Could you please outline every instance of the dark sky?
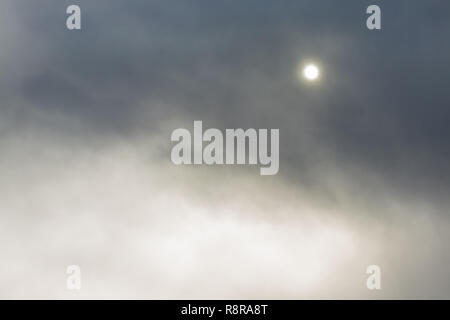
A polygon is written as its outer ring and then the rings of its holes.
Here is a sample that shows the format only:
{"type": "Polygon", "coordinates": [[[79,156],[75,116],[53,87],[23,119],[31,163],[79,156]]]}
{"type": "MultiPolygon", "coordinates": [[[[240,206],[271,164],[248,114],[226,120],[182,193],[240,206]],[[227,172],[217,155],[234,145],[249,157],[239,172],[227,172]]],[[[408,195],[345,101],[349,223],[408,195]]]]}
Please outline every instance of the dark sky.
{"type": "Polygon", "coordinates": [[[450,298],[449,272],[450,148],[450,19],[450,3],[441,0],[377,1],[143,1],[135,0],[57,1],[2,0],[0,4],[0,227],[0,297],[71,297],[65,288],[65,267],[79,263],[86,278],[80,297],[233,298],[450,298]],[[194,120],[202,120],[205,128],[280,128],[280,172],[277,176],[261,177],[256,167],[176,167],[170,162],[171,132],[178,127],[192,129],[194,120]],[[383,290],[375,293],[365,288],[365,267],[377,263],[383,271],[383,290]],[[321,79],[312,86],[297,76],[299,66],[313,59],[321,69],[321,79]],[[82,11],[82,31],[68,31],[65,26],[67,5],[79,4],[82,11]],[[366,8],[375,3],[382,9],[382,30],[373,32],[366,28],[366,8]]]}

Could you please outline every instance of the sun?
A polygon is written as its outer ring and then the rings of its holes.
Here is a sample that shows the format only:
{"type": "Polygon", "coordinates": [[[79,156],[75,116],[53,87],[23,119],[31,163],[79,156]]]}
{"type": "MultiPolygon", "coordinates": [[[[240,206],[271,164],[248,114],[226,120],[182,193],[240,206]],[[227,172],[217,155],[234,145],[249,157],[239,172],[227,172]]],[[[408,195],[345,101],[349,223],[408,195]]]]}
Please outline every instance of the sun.
{"type": "Polygon", "coordinates": [[[316,80],[319,76],[320,73],[318,68],[316,65],[312,64],[307,64],[303,69],[303,76],[308,80],[312,81],[316,80]]]}

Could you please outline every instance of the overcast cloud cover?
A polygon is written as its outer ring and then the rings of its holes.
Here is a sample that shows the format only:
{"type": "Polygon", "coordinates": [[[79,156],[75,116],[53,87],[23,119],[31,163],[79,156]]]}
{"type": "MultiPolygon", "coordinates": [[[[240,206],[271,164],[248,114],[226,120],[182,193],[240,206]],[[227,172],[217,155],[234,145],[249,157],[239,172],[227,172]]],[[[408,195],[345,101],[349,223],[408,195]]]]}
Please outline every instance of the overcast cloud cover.
{"type": "Polygon", "coordinates": [[[131,0],[59,1],[0,0],[0,298],[148,298],[223,299],[378,298],[450,298],[450,226],[449,221],[450,195],[450,2],[441,0],[387,1],[147,1],[131,0]],[[258,166],[174,166],[170,159],[170,135],[175,128],[193,129],[193,120],[202,120],[204,128],[280,128],[280,172],[274,176],[260,176],[258,166]],[[310,85],[297,78],[297,66],[313,59],[322,69],[319,83],[310,85]],[[82,6],[82,31],[67,31],[65,8],[72,3],[82,6]],[[371,3],[382,6],[382,31],[370,31],[365,27],[366,9],[371,3]],[[78,264],[82,271],[82,291],[73,292],[66,289],[66,266],[78,264]],[[366,290],[366,266],[378,264],[382,271],[382,291],[366,290]]]}

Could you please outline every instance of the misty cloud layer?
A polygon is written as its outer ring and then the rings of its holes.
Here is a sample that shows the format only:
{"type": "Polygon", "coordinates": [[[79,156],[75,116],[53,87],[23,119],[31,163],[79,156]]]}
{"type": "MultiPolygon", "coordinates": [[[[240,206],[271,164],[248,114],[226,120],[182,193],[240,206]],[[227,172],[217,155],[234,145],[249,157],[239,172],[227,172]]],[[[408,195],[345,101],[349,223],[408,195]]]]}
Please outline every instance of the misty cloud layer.
{"type": "Polygon", "coordinates": [[[382,31],[369,31],[365,26],[365,10],[371,1],[240,1],[107,1],[5,0],[0,2],[0,285],[0,298],[389,298],[450,298],[449,271],[450,116],[450,41],[449,5],[442,1],[377,1],[382,9],[382,31]],[[280,128],[280,172],[275,176],[261,177],[256,166],[174,166],[170,160],[170,133],[177,128],[192,129],[194,120],[202,120],[206,128],[280,128]],[[297,77],[297,66],[314,59],[321,68],[321,81],[311,86],[297,77]],[[66,290],[66,267],[71,264],[81,265],[84,287],[77,293],[66,290]],[[72,3],[82,7],[82,31],[67,31],[65,8],[72,3]],[[376,264],[382,268],[382,291],[370,291],[365,287],[367,265],[376,264]]]}

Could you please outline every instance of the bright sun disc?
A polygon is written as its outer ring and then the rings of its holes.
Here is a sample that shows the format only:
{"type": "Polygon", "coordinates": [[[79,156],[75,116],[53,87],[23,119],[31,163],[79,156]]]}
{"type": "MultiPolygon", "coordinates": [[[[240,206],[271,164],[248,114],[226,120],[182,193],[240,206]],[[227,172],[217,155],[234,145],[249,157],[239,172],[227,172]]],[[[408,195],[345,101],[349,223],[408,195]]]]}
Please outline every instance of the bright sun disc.
{"type": "Polygon", "coordinates": [[[303,71],[303,75],[309,80],[314,80],[318,78],[319,74],[319,70],[317,67],[317,66],[310,64],[305,67],[303,71]]]}

